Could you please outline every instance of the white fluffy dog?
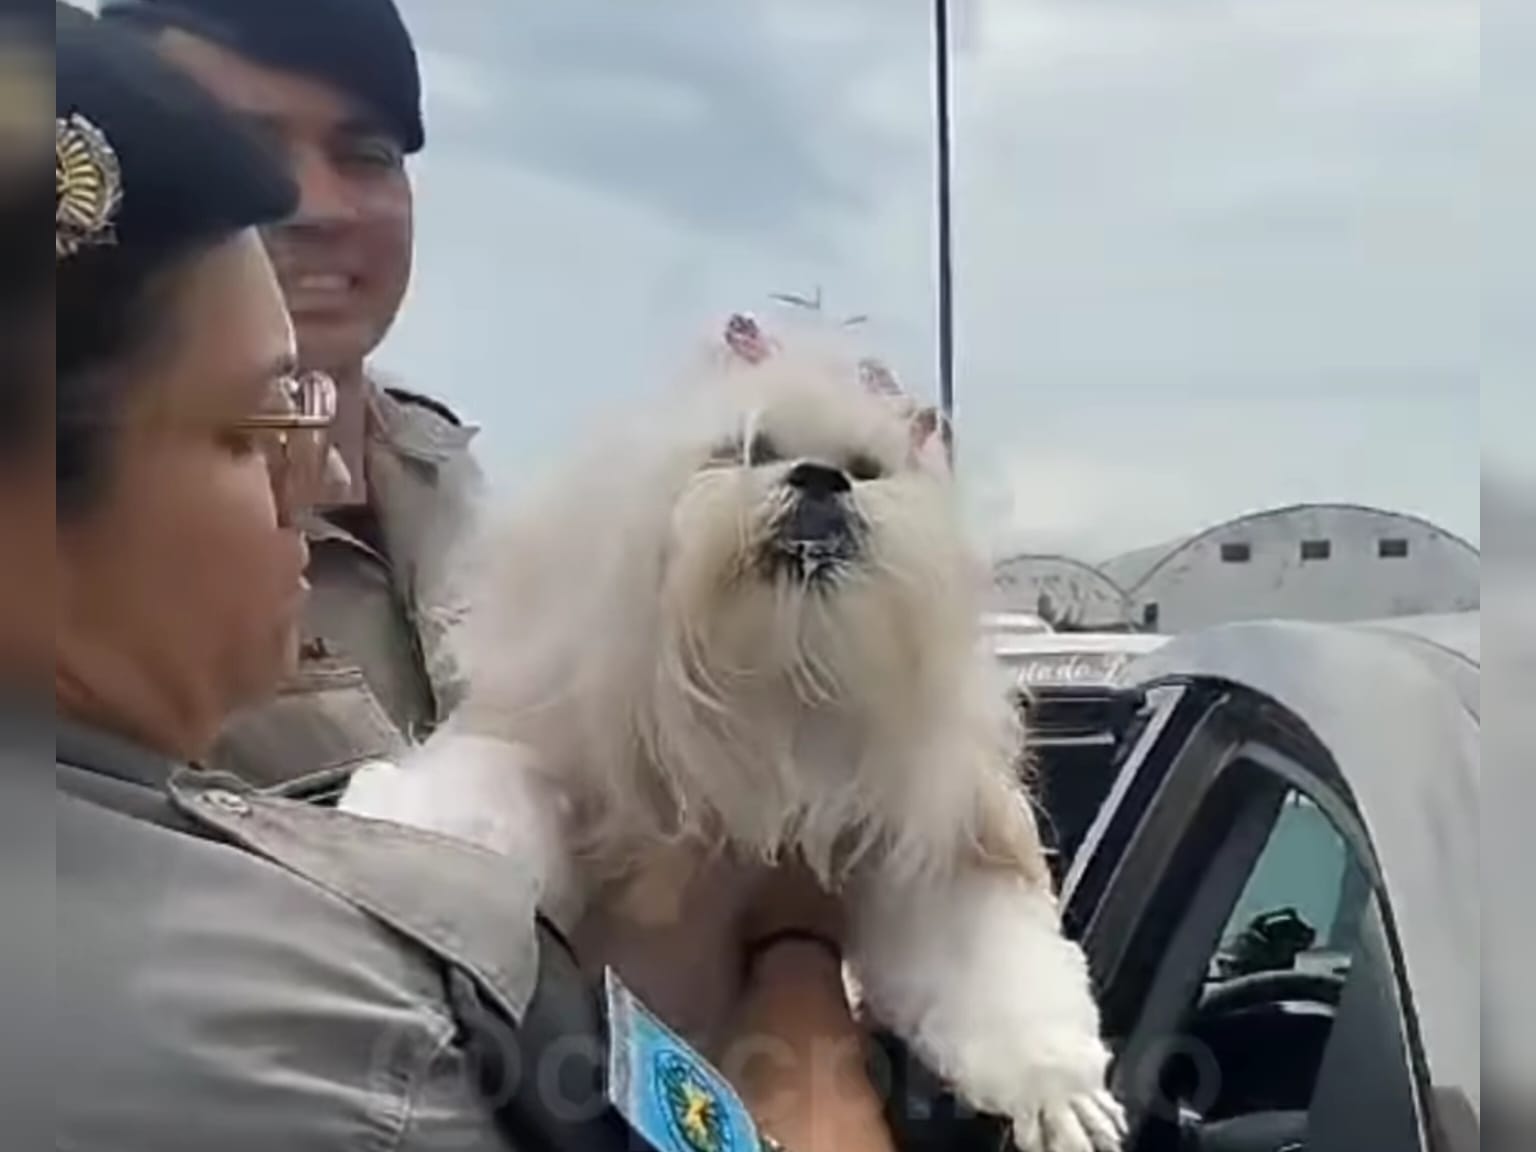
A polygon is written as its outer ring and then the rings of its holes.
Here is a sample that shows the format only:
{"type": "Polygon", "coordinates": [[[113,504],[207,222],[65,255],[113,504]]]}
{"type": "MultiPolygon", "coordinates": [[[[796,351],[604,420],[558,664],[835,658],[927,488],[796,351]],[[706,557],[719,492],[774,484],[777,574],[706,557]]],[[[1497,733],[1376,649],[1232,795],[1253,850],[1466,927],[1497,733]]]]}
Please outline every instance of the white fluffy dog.
{"type": "Polygon", "coordinates": [[[361,773],[343,804],[354,812],[446,831],[514,856],[543,880],[543,905],[592,961],[614,967],[662,1015],[707,1048],[737,993],[728,925],[753,866],[795,850],[844,895],[851,913],[850,965],[866,1011],[897,1033],[976,1108],[1011,1117],[1024,1152],[1090,1152],[1118,1148],[1124,1120],[1104,1085],[1107,1060],[1083,954],[1063,938],[1032,811],[1018,781],[1022,731],[978,628],[981,569],[961,530],[944,453],[930,417],[869,388],[852,366],[819,353],[717,363],[667,410],[607,438],[496,533],[461,642],[470,691],[460,711],[405,767],[361,773]]]}

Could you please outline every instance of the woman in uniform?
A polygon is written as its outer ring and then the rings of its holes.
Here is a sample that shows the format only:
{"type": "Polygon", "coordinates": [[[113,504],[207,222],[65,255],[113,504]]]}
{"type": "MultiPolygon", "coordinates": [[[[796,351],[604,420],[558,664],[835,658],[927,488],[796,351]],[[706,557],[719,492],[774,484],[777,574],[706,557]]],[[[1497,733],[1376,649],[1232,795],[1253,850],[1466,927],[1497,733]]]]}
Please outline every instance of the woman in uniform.
{"type": "MultiPolygon", "coordinates": [[[[165,70],[143,45],[64,5],[56,11],[55,478],[35,499],[56,497],[54,692],[56,712],[56,1015],[52,1026],[56,1147],[74,1152],[317,1152],[336,1149],[597,1152],[610,1148],[737,1152],[781,1145],[795,1152],[861,1152],[892,1147],[841,982],[838,909],[793,872],[766,877],[757,909],[740,931],[749,989],[741,1006],[740,1040],[757,1054],[726,1081],[673,1038],[616,982],[592,989],[557,935],[536,919],[536,895],[504,860],[420,834],[266,796],[194,768],[232,714],[267,697],[293,662],[307,556],[295,521],[321,485],[334,392],[323,377],[295,378],[293,331],[256,231],[291,211],[295,192],[279,167],[189,81],[165,70]]],[[[5,411],[29,414],[0,444],[8,489],[46,456],[48,372],[5,360],[5,411]]],[[[2,656],[41,696],[41,661],[18,645],[2,656]]],[[[4,309],[43,306],[47,274],[8,292],[4,309]]],[[[0,525],[7,535],[31,513],[16,509],[0,525]]],[[[3,604],[12,618],[37,606],[3,604]]]]}

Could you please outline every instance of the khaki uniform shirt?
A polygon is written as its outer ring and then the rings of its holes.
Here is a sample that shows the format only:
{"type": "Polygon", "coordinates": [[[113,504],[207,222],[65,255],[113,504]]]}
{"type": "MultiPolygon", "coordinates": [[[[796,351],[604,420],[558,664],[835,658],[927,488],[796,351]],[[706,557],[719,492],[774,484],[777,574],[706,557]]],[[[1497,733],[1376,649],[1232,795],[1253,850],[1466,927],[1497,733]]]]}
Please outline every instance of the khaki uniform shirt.
{"type": "Polygon", "coordinates": [[[506,1152],[514,1146],[477,1079],[452,990],[452,973],[461,973],[502,1019],[519,1021],[540,978],[532,882],[513,873],[510,862],[445,840],[258,793],[206,771],[188,772],[116,738],[60,723],[56,748],[56,1001],[46,1047],[71,1087],[55,1097],[55,1148],[63,1152],[363,1152],[506,1152]]]}
{"type": "Polygon", "coordinates": [[[327,782],[368,759],[395,757],[410,741],[428,734],[455,705],[462,685],[446,636],[463,611],[462,565],[457,561],[472,528],[482,480],[468,447],[475,434],[435,402],[403,392],[377,389],[371,403],[366,464],[378,538],[365,542],[332,520],[317,518],[309,524],[311,598],[305,614],[299,671],[270,704],[235,718],[206,767],[229,772],[259,786],[327,782]]]}

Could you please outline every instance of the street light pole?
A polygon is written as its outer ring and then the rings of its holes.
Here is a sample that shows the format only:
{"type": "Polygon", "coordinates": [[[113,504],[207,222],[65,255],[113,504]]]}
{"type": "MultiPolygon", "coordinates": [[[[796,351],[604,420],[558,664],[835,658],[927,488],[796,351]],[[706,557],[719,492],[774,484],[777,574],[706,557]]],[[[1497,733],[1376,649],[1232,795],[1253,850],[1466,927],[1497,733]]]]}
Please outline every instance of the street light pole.
{"type": "Polygon", "coordinates": [[[941,411],[952,424],[954,404],[954,326],[952,270],[950,29],[948,0],[934,0],[934,66],[935,88],[937,248],[936,256],[939,395],[941,411]]]}

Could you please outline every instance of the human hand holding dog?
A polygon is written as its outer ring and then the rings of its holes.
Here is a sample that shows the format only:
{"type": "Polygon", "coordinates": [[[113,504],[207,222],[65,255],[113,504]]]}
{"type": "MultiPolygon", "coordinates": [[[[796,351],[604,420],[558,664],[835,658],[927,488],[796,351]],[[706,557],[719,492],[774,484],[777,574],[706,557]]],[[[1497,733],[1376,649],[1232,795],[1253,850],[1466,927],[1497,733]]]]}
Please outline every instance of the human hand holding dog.
{"type": "Polygon", "coordinates": [[[745,970],[750,979],[760,962],[768,961],[779,949],[820,951],[825,963],[840,970],[846,920],[841,899],[825,890],[805,863],[795,860],[763,872],[744,901],[737,933],[745,970]]]}
{"type": "Polygon", "coordinates": [[[894,1152],[894,1142],[883,1118],[881,1101],[866,1071],[865,1036],[849,1004],[841,959],[846,920],[840,899],[824,891],[808,868],[796,861],[765,873],[744,906],[738,931],[744,975],[743,992],[723,1065],[765,1132],[790,1152],[894,1152]]]}

